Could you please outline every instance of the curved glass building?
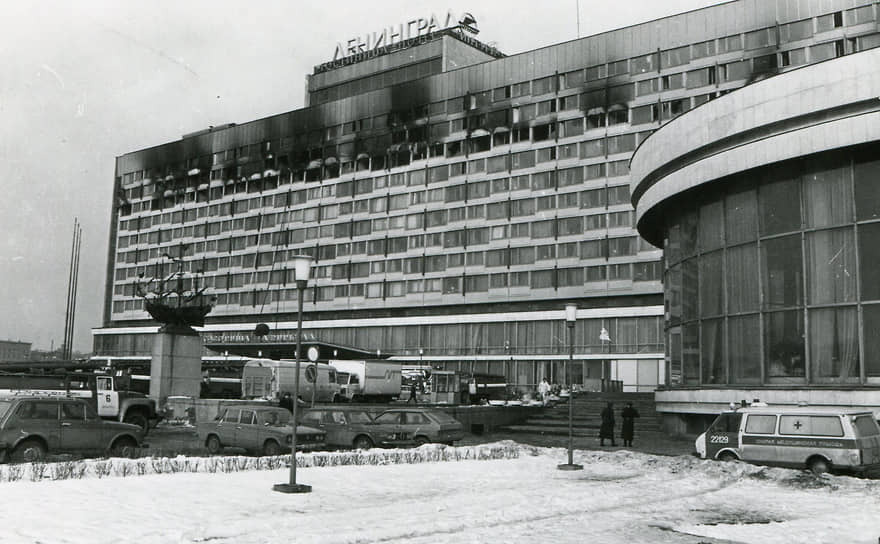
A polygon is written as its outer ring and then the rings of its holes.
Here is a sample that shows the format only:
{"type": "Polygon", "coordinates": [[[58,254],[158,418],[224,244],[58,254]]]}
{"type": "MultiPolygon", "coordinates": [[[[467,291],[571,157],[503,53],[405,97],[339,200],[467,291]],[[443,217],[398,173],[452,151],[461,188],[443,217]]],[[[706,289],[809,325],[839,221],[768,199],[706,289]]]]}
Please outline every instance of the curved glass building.
{"type": "Polygon", "coordinates": [[[823,62],[750,85],[677,118],[647,139],[632,157],[632,188],[640,234],[664,249],[665,337],[671,389],[657,394],[659,403],[672,410],[711,412],[715,405],[738,399],[880,407],[880,268],[880,99],[880,49],[823,62]]]}

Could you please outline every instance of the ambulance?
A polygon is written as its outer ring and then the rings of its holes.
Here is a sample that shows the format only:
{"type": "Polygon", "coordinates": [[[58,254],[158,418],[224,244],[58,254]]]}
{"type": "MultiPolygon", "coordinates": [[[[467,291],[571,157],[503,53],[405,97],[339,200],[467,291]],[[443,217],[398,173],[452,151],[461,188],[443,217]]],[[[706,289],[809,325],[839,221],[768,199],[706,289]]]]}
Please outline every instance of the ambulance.
{"type": "Polygon", "coordinates": [[[696,439],[695,446],[700,458],[728,461],[740,460],[756,464],[808,469],[817,474],[839,470],[859,473],[880,470],[880,429],[873,413],[869,410],[800,406],[769,406],[760,402],[750,406],[721,413],[705,432],[696,439]]]}

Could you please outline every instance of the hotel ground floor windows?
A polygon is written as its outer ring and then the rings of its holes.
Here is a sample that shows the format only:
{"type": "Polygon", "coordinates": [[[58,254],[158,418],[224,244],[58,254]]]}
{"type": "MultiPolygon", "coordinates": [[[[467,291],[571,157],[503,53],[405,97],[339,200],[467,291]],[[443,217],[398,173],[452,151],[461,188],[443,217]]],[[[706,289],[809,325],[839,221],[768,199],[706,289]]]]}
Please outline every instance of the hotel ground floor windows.
{"type": "Polygon", "coordinates": [[[825,153],[781,165],[745,173],[708,185],[699,196],[668,207],[683,212],[670,214],[665,231],[664,278],[668,355],[673,383],[730,385],[863,383],[880,375],[879,335],[880,321],[880,199],[873,197],[880,182],[880,146],[874,146],[825,153]]]}

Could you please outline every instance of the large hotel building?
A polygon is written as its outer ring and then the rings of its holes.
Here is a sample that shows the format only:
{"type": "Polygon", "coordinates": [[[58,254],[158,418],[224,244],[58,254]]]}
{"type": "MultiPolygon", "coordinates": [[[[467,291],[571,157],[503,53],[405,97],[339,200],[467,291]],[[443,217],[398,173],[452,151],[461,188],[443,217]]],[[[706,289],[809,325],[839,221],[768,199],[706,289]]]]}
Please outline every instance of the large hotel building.
{"type": "MultiPolygon", "coordinates": [[[[836,386],[828,395],[857,394],[859,403],[880,406],[877,355],[858,356],[877,344],[878,307],[863,306],[857,289],[877,294],[876,282],[846,283],[878,256],[870,226],[834,211],[859,199],[836,187],[810,188],[802,162],[773,169],[769,163],[795,159],[786,146],[808,154],[797,138],[775,143],[761,130],[756,106],[767,102],[786,114],[775,130],[790,133],[812,114],[817,126],[831,119],[820,98],[798,99],[806,80],[828,78],[824,98],[847,96],[848,85],[877,102],[876,71],[880,41],[878,3],[867,0],[738,0],[510,56],[476,40],[468,25],[405,24],[411,35],[366,36],[308,77],[307,107],[242,124],[214,127],[117,158],[103,327],[93,332],[99,357],[149,360],[156,329],[137,294],[137,281],[170,273],[176,257],[218,299],[201,332],[210,339],[247,337],[262,322],[279,337],[296,331],[297,295],[289,256],[304,253],[314,256],[313,276],[305,293],[304,333],[323,346],[350,346],[416,364],[507,376],[508,382],[528,390],[544,377],[562,383],[569,359],[565,304],[577,304],[572,379],[595,391],[621,381],[625,391],[657,391],[658,411],[707,414],[739,397],[801,400],[801,393],[836,386]],[[810,259],[845,261],[862,247],[862,268],[830,269],[811,281],[810,259]],[[859,341],[828,349],[820,338],[832,328],[859,341]],[[754,207],[755,230],[728,218],[736,207],[754,207]],[[698,198],[688,189],[724,177],[723,187],[698,198]],[[693,174],[707,156],[732,168],[693,174]],[[797,190],[780,182],[765,191],[763,183],[799,175],[797,190]],[[844,238],[852,243],[838,254],[823,245],[844,238]],[[772,215],[793,201],[804,213],[772,215]],[[817,198],[833,203],[831,211],[812,211],[817,198]],[[845,78],[846,70],[865,69],[861,78],[845,78]],[[742,154],[745,142],[765,143],[742,154]],[[748,172],[753,166],[768,169],[756,177],[748,172]],[[753,192],[731,192],[732,182],[753,192]],[[777,217],[771,227],[758,217],[777,217]]],[[[853,161],[879,156],[876,147],[809,163],[826,172],[853,172],[853,161]]],[[[823,142],[845,127],[826,122],[823,142]]]]}

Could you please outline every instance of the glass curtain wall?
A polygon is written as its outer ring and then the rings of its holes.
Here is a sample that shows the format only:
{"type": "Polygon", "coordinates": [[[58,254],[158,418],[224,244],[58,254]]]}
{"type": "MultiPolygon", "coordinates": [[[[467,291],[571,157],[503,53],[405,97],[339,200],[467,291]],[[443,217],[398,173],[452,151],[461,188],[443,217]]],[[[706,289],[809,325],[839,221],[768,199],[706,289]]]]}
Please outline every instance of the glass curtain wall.
{"type": "Polygon", "coordinates": [[[880,145],[814,155],[806,159],[752,171],[720,181],[696,198],[669,207],[686,211],[668,216],[665,233],[664,276],[667,341],[674,385],[833,384],[880,382],[880,282],[880,145]]]}

